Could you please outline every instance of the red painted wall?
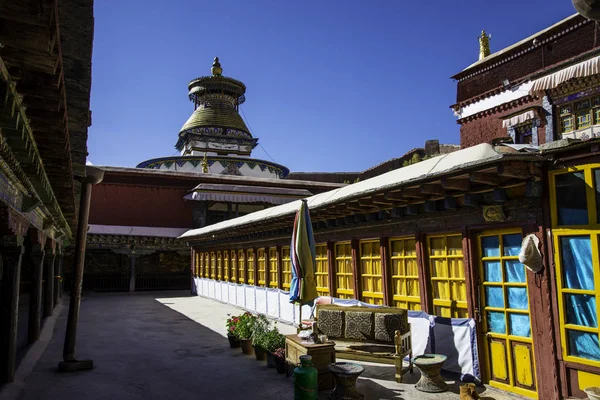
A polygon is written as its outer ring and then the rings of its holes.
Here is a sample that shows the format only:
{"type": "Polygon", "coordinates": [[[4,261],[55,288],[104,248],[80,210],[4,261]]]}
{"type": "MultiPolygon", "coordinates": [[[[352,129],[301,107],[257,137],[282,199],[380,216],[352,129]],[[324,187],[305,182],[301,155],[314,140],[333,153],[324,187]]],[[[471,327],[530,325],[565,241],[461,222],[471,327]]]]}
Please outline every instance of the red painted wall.
{"type": "Polygon", "coordinates": [[[193,202],[188,202],[183,200],[187,190],[183,188],[172,188],[147,185],[148,186],[116,184],[106,184],[102,183],[93,187],[89,220],[89,224],[110,225],[137,226],[192,228],[192,212],[193,202]]]}
{"type": "MultiPolygon", "coordinates": [[[[497,138],[508,136],[507,129],[502,127],[503,119],[507,116],[518,112],[524,109],[536,106],[541,106],[541,100],[536,100],[517,107],[513,107],[509,109],[494,112],[468,120],[462,121],[460,132],[460,147],[464,148],[483,143],[488,143],[497,138]]],[[[540,145],[545,143],[546,127],[545,116],[540,114],[541,124],[538,128],[538,139],[540,145]]]]}

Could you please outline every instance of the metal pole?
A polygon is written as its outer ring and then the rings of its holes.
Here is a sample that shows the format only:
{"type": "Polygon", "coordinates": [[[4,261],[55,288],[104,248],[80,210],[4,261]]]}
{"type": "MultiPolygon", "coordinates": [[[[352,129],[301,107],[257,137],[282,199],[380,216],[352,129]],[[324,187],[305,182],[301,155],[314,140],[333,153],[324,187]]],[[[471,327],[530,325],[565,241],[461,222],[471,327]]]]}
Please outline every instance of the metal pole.
{"type": "Polygon", "coordinates": [[[59,362],[58,369],[62,372],[68,372],[80,370],[93,369],[93,360],[75,360],[75,350],[78,316],[79,316],[83,277],[89,212],[91,200],[92,185],[101,181],[103,177],[103,171],[97,169],[92,167],[86,167],[87,178],[82,180],[80,205],[76,241],[75,258],[72,287],[71,291],[68,318],[63,353],[63,361],[59,362]]]}

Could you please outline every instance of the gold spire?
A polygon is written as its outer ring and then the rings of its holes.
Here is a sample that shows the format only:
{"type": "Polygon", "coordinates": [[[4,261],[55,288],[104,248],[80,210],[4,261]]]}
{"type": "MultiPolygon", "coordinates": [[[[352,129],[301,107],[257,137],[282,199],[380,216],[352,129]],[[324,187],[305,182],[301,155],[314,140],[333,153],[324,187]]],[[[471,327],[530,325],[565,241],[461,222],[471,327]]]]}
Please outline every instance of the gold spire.
{"type": "Polygon", "coordinates": [[[486,34],[485,30],[482,30],[481,34],[478,39],[479,39],[479,49],[480,47],[479,56],[479,60],[481,60],[490,55],[490,44],[489,42],[491,38],[491,34],[486,34]]]}
{"type": "Polygon", "coordinates": [[[213,75],[214,76],[221,76],[223,71],[219,62],[219,58],[217,57],[215,57],[212,65],[211,72],[213,75]]]}
{"type": "Polygon", "coordinates": [[[207,173],[209,172],[209,168],[207,160],[207,154],[205,151],[204,156],[202,162],[201,161],[202,171],[203,173],[207,173]]]}

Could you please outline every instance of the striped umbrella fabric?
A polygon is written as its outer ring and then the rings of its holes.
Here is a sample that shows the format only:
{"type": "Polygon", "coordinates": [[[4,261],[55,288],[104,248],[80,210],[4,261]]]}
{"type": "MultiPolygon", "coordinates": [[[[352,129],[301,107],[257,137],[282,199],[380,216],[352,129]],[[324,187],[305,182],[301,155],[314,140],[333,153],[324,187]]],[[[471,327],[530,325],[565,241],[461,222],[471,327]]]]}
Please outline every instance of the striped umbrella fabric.
{"type": "Polygon", "coordinates": [[[302,199],[299,209],[296,214],[290,248],[290,255],[292,267],[292,277],[290,291],[290,303],[308,304],[318,297],[315,276],[315,265],[316,251],[309,211],[306,200],[302,199]]]}

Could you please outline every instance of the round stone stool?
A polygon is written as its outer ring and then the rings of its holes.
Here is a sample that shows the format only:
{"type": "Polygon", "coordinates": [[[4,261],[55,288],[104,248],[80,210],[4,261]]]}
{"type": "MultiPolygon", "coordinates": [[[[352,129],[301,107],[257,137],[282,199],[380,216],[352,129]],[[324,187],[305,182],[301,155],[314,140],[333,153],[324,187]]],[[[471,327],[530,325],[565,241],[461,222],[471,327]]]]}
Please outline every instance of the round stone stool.
{"type": "Polygon", "coordinates": [[[358,392],[356,388],[356,381],[360,374],[364,372],[364,368],[360,364],[345,362],[338,362],[327,365],[334,378],[335,384],[334,389],[329,398],[332,400],[345,400],[364,399],[364,395],[358,392]]]}
{"type": "Polygon", "coordinates": [[[421,377],[419,381],[415,386],[416,389],[420,391],[432,393],[443,392],[447,390],[447,386],[446,384],[440,375],[440,371],[442,366],[447,359],[448,356],[436,354],[425,354],[413,358],[413,364],[418,367],[421,372],[421,377]]]}

